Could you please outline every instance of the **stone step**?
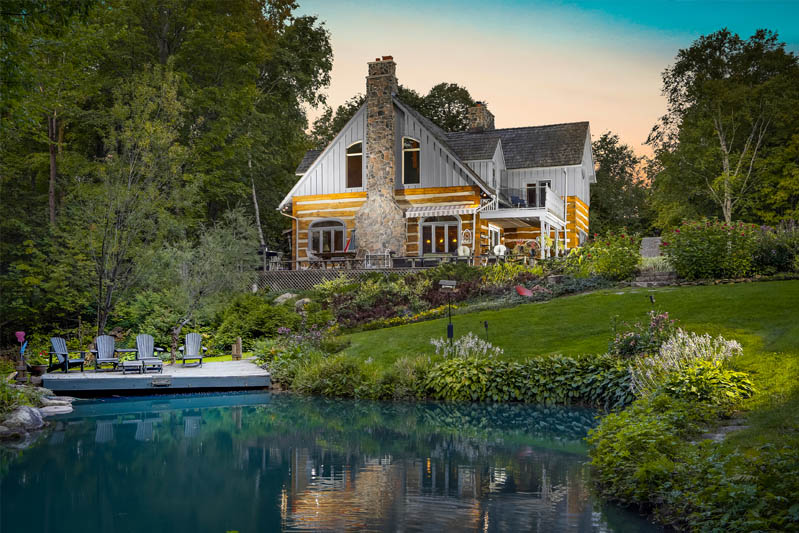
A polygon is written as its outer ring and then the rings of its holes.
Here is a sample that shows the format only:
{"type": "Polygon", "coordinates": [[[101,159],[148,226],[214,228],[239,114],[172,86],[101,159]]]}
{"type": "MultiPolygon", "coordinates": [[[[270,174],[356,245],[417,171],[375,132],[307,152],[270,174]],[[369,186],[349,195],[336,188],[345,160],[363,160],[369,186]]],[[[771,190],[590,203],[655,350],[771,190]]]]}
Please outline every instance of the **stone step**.
{"type": "Polygon", "coordinates": [[[648,288],[653,287],[659,287],[668,286],[672,284],[667,281],[640,281],[636,280],[630,284],[634,287],[648,288]]]}

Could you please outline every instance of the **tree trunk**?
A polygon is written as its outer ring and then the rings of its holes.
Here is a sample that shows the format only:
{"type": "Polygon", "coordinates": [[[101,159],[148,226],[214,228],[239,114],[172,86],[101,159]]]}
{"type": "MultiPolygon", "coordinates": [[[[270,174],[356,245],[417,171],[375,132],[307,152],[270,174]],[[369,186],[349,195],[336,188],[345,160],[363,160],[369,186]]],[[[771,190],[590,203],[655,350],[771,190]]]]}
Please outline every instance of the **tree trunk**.
{"type": "Polygon", "coordinates": [[[174,365],[176,361],[177,350],[178,346],[179,338],[182,328],[182,324],[180,323],[172,328],[171,351],[171,363],[174,365]]]}
{"type": "Polygon", "coordinates": [[[55,211],[56,207],[55,196],[55,191],[57,168],[57,139],[58,132],[55,111],[52,116],[47,117],[48,124],[49,158],[50,162],[49,183],[49,221],[51,225],[55,225],[55,211]]]}
{"type": "Polygon", "coordinates": [[[252,159],[251,154],[248,158],[248,166],[251,180],[252,196],[254,206],[254,210],[262,254],[262,260],[263,270],[265,273],[267,264],[266,251],[266,246],[261,223],[259,206],[256,191],[254,179],[252,172],[252,159]]]}

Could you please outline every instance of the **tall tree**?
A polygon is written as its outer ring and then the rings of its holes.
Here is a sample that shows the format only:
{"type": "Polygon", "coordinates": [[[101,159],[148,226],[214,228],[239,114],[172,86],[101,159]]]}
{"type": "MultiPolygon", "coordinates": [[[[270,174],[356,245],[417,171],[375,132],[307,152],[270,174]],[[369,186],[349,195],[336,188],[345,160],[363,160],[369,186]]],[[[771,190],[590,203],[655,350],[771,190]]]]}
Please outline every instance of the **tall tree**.
{"type": "Polygon", "coordinates": [[[701,37],[688,48],[679,51],[675,63],[663,73],[663,90],[668,102],[667,113],[652,130],[648,142],[654,147],[664,169],[657,179],[681,181],[688,187],[701,190],[728,222],[751,201],[751,194],[761,176],[757,170],[766,148],[771,143],[776,118],[798,102],[793,97],[791,87],[799,83],[799,64],[795,55],[788,51],[775,33],[760,29],[746,41],[726,28],[710,35],[701,37]]]}
{"type": "Polygon", "coordinates": [[[107,153],[98,170],[98,181],[79,188],[74,197],[72,214],[93,263],[97,334],[102,335],[119,296],[135,284],[148,265],[148,260],[168,225],[164,212],[170,206],[170,196],[180,182],[187,151],[178,142],[182,108],[177,96],[177,77],[171,70],[159,66],[148,70],[121,84],[115,92],[113,114],[105,138],[107,153]]]}
{"type": "Polygon", "coordinates": [[[649,227],[647,200],[649,190],[640,175],[641,158],[635,155],[633,151],[628,145],[621,143],[619,136],[609,131],[602,134],[592,145],[593,153],[596,165],[597,183],[591,186],[591,206],[590,233],[603,233],[610,230],[616,231],[626,228],[632,232],[646,232],[649,227]]]}

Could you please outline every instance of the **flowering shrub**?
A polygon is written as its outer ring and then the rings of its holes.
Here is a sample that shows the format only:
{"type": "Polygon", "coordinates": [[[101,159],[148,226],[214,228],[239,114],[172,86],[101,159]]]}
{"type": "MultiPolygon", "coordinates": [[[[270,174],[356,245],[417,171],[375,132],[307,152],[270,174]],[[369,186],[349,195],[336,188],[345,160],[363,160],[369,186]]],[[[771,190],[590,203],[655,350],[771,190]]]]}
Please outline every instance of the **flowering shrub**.
{"type": "Polygon", "coordinates": [[[471,331],[465,335],[457,339],[450,343],[448,339],[441,338],[435,339],[431,339],[431,343],[435,348],[436,355],[442,356],[446,359],[457,358],[492,358],[500,356],[504,353],[502,349],[494,346],[489,342],[480,338],[471,331]]]}
{"type": "Polygon", "coordinates": [[[627,326],[627,331],[617,332],[614,323],[614,339],[610,342],[608,350],[610,354],[628,358],[642,354],[650,354],[657,353],[661,347],[673,334],[675,330],[674,321],[670,319],[667,312],[650,311],[648,324],[644,326],[639,323],[627,326]]]}
{"type": "Polygon", "coordinates": [[[742,353],[741,345],[736,341],[726,339],[720,336],[714,338],[707,334],[701,335],[691,332],[686,332],[678,328],[672,336],[664,342],[657,352],[637,358],[631,363],[632,383],[634,391],[639,395],[647,394],[653,392],[673,374],[678,373],[701,361],[719,364],[742,353]]]}
{"type": "MultiPolygon", "coordinates": [[[[387,318],[382,318],[368,323],[363,326],[362,330],[371,330],[397,326],[407,324],[439,318],[448,314],[448,305],[441,305],[441,306],[414,314],[409,314],[387,318]]],[[[453,310],[457,309],[458,305],[452,305],[453,310]]]]}
{"type": "Polygon", "coordinates": [[[759,230],[756,225],[739,222],[730,224],[715,220],[705,220],[696,222],[685,221],[678,227],[663,236],[661,247],[663,252],[680,277],[688,280],[730,278],[742,277],[753,273],[753,255],[756,249],[759,230]]]}
{"type": "Polygon", "coordinates": [[[492,286],[505,286],[517,282],[527,281],[541,277],[543,274],[543,269],[540,265],[533,266],[529,266],[522,263],[503,262],[488,266],[483,269],[482,281],[485,285],[492,286]]]}
{"type": "Polygon", "coordinates": [[[609,232],[602,236],[595,234],[592,242],[585,246],[584,252],[577,257],[578,261],[585,263],[588,270],[607,279],[620,281],[634,278],[641,263],[640,248],[641,239],[636,235],[630,235],[624,232],[620,233],[609,232]]]}

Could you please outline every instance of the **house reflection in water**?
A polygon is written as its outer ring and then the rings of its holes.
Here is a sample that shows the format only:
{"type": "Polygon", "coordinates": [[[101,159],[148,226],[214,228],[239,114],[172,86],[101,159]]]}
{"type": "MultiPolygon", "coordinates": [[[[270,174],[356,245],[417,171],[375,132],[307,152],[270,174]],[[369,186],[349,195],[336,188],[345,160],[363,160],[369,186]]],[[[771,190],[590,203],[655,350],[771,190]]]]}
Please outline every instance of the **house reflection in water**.
{"type": "Polygon", "coordinates": [[[307,449],[295,449],[291,451],[290,488],[282,495],[281,507],[284,529],[329,530],[380,529],[391,523],[399,529],[538,530],[590,530],[595,516],[579,469],[564,469],[563,461],[551,453],[533,453],[528,447],[524,460],[509,468],[484,463],[464,464],[445,459],[395,459],[390,456],[364,459],[361,463],[330,466],[307,449]]]}
{"type": "Polygon", "coordinates": [[[504,531],[618,531],[612,521],[624,522],[625,531],[648,531],[648,525],[629,527],[635,516],[597,507],[586,490],[584,436],[595,421],[593,411],[512,405],[416,404],[334,401],[285,395],[201,395],[81,402],[72,414],[55,419],[49,437],[9,463],[0,491],[3,508],[16,509],[16,513],[0,513],[0,531],[58,531],[62,533],[98,533],[110,531],[167,531],[175,533],[202,531],[345,530],[504,531]],[[73,513],[74,508],[98,509],[91,513],[73,513]],[[71,505],[62,505],[67,493],[71,505]],[[147,513],[126,511],[147,508],[147,513]]]}

